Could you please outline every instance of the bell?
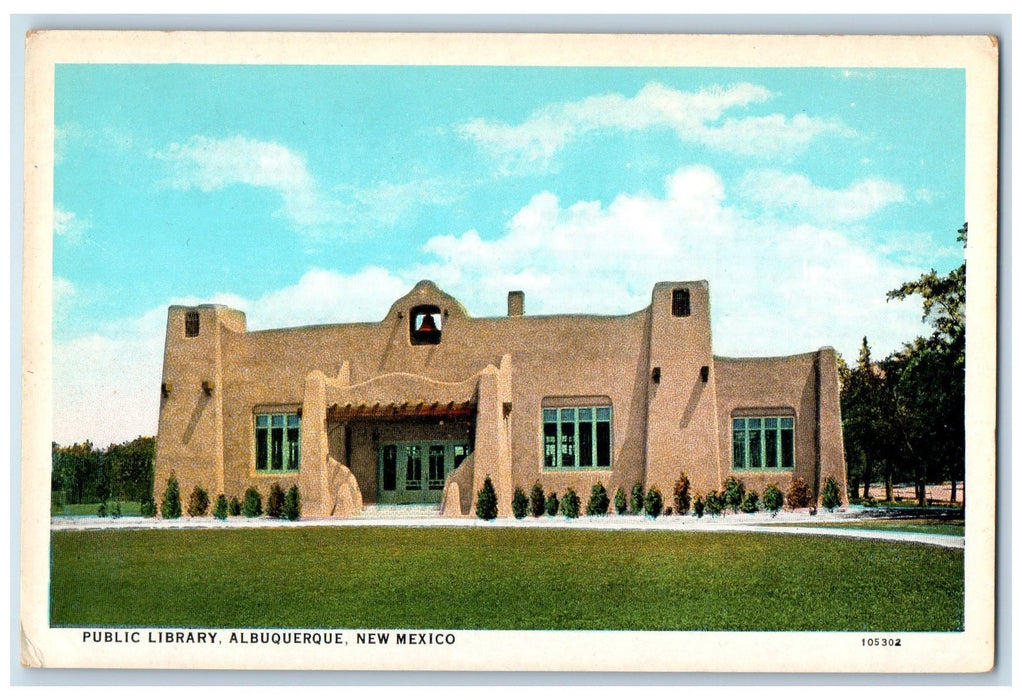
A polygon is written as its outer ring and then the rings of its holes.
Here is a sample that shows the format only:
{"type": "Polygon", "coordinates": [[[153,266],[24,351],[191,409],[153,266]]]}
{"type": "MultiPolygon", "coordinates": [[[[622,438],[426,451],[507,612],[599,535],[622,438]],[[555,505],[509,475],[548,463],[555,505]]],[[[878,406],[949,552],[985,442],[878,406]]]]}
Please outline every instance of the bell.
{"type": "Polygon", "coordinates": [[[424,314],[421,318],[421,323],[418,329],[418,332],[425,333],[430,333],[435,332],[438,330],[433,319],[432,314],[424,314]]]}

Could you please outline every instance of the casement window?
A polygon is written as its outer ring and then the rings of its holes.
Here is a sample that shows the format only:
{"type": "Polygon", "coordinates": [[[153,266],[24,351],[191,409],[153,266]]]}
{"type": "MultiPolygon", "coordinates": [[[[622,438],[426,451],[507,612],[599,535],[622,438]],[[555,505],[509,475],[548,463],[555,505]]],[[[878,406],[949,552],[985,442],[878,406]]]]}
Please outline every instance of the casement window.
{"type": "Polygon", "coordinates": [[[732,421],[732,469],[736,471],[775,470],[790,470],[794,468],[794,418],[790,416],[753,416],[749,417],[735,417],[732,421]]]}
{"type": "Polygon", "coordinates": [[[255,418],[256,468],[257,472],[283,472],[299,470],[300,456],[300,416],[296,413],[256,413],[255,418]]]}
{"type": "Polygon", "coordinates": [[[610,406],[574,406],[558,408],[543,408],[543,466],[545,470],[611,470],[612,420],[612,410],[610,406]]]}

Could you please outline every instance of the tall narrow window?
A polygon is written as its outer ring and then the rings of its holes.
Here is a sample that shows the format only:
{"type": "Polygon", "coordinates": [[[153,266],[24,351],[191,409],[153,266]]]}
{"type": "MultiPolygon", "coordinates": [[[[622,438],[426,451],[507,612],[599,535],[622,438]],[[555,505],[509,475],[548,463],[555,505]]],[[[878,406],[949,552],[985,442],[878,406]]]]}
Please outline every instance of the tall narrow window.
{"type": "Polygon", "coordinates": [[[392,491],[396,490],[397,459],[397,445],[386,445],[383,447],[382,462],[382,469],[383,483],[382,487],[384,491],[392,491]]]}
{"type": "Polygon", "coordinates": [[[443,488],[446,475],[445,470],[445,447],[442,445],[431,445],[428,450],[429,468],[429,479],[428,488],[431,490],[439,490],[443,488]]]}
{"type": "Polygon", "coordinates": [[[406,479],[405,486],[406,490],[421,490],[422,474],[422,464],[421,447],[418,445],[409,445],[407,448],[406,471],[406,479]]]}
{"type": "Polygon", "coordinates": [[[257,471],[298,471],[300,463],[300,416],[296,413],[261,413],[255,415],[255,465],[257,471]]]}
{"type": "Polygon", "coordinates": [[[688,288],[681,288],[673,290],[672,297],[672,315],[676,317],[684,317],[689,316],[691,312],[690,301],[690,293],[688,288]]]}
{"type": "Polygon", "coordinates": [[[189,311],[185,313],[185,337],[195,337],[199,335],[200,322],[199,313],[196,311],[189,311]]]}

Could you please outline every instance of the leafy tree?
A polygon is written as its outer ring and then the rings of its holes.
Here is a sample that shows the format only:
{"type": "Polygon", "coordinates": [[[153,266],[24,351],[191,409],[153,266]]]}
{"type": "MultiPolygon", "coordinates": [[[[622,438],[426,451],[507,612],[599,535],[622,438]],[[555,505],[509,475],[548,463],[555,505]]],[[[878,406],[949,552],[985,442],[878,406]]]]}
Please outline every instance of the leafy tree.
{"type": "Polygon", "coordinates": [[[723,494],[724,502],[727,507],[731,508],[732,512],[737,513],[740,509],[745,496],[745,486],[741,479],[731,475],[726,481],[723,494]]]}
{"type": "Polygon", "coordinates": [[[244,515],[249,518],[261,516],[263,511],[261,495],[255,487],[251,486],[246,491],[244,497],[244,502],[242,508],[244,515]]]}
{"type": "Polygon", "coordinates": [[[631,494],[631,508],[630,512],[633,514],[639,514],[643,512],[644,506],[644,498],[643,487],[640,482],[636,482],[633,486],[631,494]]]}
{"type": "Polygon", "coordinates": [[[747,513],[756,513],[759,509],[759,497],[756,491],[752,490],[745,494],[740,507],[742,512],[747,513]]]}
{"type": "Polygon", "coordinates": [[[217,498],[213,510],[213,515],[215,519],[222,520],[226,520],[228,516],[228,502],[226,498],[222,493],[217,498]]]}
{"type": "MultiPolygon", "coordinates": [[[[929,337],[920,337],[886,360],[884,366],[894,399],[895,427],[901,448],[899,456],[915,484],[917,501],[922,505],[926,504],[925,488],[927,483],[951,479],[954,500],[958,482],[964,478],[965,299],[966,270],[964,262],[944,277],[931,270],[917,279],[888,292],[888,300],[920,296],[923,303],[923,320],[929,322],[933,330],[929,337]]],[[[965,245],[969,228],[965,223],[958,231],[958,241],[965,245]]]]}
{"type": "Polygon", "coordinates": [[[530,503],[529,499],[520,487],[515,487],[512,502],[512,510],[513,514],[516,519],[521,519],[528,515],[530,503]]]}
{"type": "Polygon", "coordinates": [[[538,481],[532,485],[530,493],[530,500],[529,504],[531,517],[540,517],[545,513],[546,500],[542,485],[538,481]]]}
{"type": "Polygon", "coordinates": [[[586,514],[592,516],[599,516],[606,515],[610,506],[608,493],[602,483],[598,482],[592,486],[589,500],[586,509],[586,514]]]}
{"type": "Polygon", "coordinates": [[[488,475],[484,481],[483,488],[478,492],[477,497],[476,509],[477,517],[484,520],[493,520],[497,517],[498,511],[497,497],[491,480],[488,475]]]}
{"type": "Polygon", "coordinates": [[[677,515],[685,515],[689,511],[691,503],[690,492],[690,481],[686,473],[683,472],[675,483],[673,488],[674,504],[674,510],[677,515]]]}
{"type": "Polygon", "coordinates": [[[833,477],[828,477],[822,492],[822,498],[821,503],[824,508],[831,512],[841,505],[841,500],[838,486],[833,477]]]}
{"type": "Polygon", "coordinates": [[[783,507],[784,499],[784,495],[778,487],[774,484],[769,484],[764,492],[762,500],[763,508],[776,516],[777,512],[783,507]]]}
{"type": "Polygon", "coordinates": [[[628,511],[628,506],[627,497],[623,488],[619,487],[614,498],[614,504],[615,510],[618,515],[625,515],[628,511]]]}
{"type": "Polygon", "coordinates": [[[172,474],[168,479],[161,506],[161,516],[165,519],[176,519],[181,517],[182,513],[182,508],[179,489],[179,485],[176,477],[172,474]]]}
{"type": "Polygon", "coordinates": [[[292,485],[288,490],[284,499],[283,510],[283,514],[285,518],[291,521],[295,521],[300,518],[301,508],[300,494],[297,485],[292,485]]]}
{"type": "Polygon", "coordinates": [[[269,518],[279,519],[283,516],[284,500],[284,492],[278,482],[274,482],[270,488],[267,503],[266,512],[269,518]]]}
{"type": "Polygon", "coordinates": [[[579,517],[580,509],[580,499],[574,490],[569,488],[561,501],[560,508],[562,514],[569,519],[574,519],[579,517]]]}
{"type": "Polygon", "coordinates": [[[555,516],[559,509],[560,502],[556,493],[557,492],[551,492],[547,497],[545,506],[547,515],[551,516],[555,516]]]}
{"type": "Polygon", "coordinates": [[[188,514],[191,517],[197,517],[205,515],[209,507],[209,498],[207,493],[202,486],[197,484],[193,489],[189,497],[188,514]]]}
{"type": "Polygon", "coordinates": [[[662,513],[663,507],[663,498],[656,486],[650,488],[645,497],[644,509],[646,516],[656,519],[662,513]]]}

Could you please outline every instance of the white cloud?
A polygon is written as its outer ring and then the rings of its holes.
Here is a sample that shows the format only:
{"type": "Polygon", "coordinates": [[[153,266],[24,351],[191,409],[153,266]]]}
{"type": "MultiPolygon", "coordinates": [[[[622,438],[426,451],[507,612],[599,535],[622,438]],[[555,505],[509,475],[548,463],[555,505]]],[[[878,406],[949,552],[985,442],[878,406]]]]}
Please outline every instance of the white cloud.
{"type": "Polygon", "coordinates": [[[709,279],[713,301],[715,352],[728,355],[767,355],[805,352],[827,344],[852,354],[865,333],[876,341],[876,352],[888,352],[920,332],[919,311],[910,304],[887,304],[885,293],[921,270],[887,259],[855,230],[833,225],[780,223],[775,217],[753,218],[728,205],[721,177],[707,167],[682,168],[669,177],[665,197],[620,195],[609,203],[581,202],[565,206],[551,193],[538,194],[512,219],[501,237],[485,241],[476,231],[432,238],[424,247],[440,260],[434,267],[424,266],[419,271],[444,283],[455,296],[487,300],[478,311],[499,314],[507,289],[524,289],[528,313],[594,312],[625,313],[645,307],[655,281],[709,279]]]}
{"type": "Polygon", "coordinates": [[[53,212],[53,229],[54,235],[63,239],[73,244],[77,244],[83,240],[86,232],[91,228],[91,223],[78,217],[76,213],[64,209],[59,206],[55,206],[53,212]]]}
{"type": "Polygon", "coordinates": [[[259,141],[240,136],[218,139],[195,135],[183,144],[173,143],[154,155],[157,159],[166,161],[173,171],[167,181],[173,187],[186,190],[196,188],[208,193],[233,185],[247,185],[275,190],[282,199],[282,213],[297,225],[303,227],[316,227],[336,219],[335,204],[323,197],[314,179],[309,172],[304,157],[277,143],[259,141]]]}
{"type": "MultiPolygon", "coordinates": [[[[797,353],[830,344],[852,359],[864,334],[880,357],[922,331],[918,304],[886,302],[885,292],[918,275],[920,268],[891,260],[854,228],[814,223],[791,224],[775,217],[755,218],[729,205],[724,182],[712,168],[683,167],[667,178],[664,197],[622,194],[610,201],[562,203],[553,193],[541,192],[511,218],[500,236],[488,240],[474,230],[431,238],[423,248],[432,259],[399,271],[369,267],[352,274],[310,268],[296,283],[251,300],[226,292],[209,299],[170,299],[168,303],[220,302],[247,312],[249,329],[382,319],[392,302],[426,277],[463,301],[472,315],[502,315],[508,289],[525,290],[527,314],[579,312],[617,314],[646,308],[656,281],[708,279],[711,285],[715,353],[743,356],[797,353]]],[[[99,445],[155,432],[167,306],[160,306],[137,318],[106,325],[93,334],[54,346],[55,397],[54,440],[65,443],[91,438],[99,445]]]]}
{"type": "Polygon", "coordinates": [[[304,156],[278,143],[254,140],[238,135],[221,139],[196,135],[183,144],[173,143],[153,156],[171,166],[165,182],[172,187],[185,190],[198,189],[204,192],[218,191],[234,185],[244,185],[272,190],[281,198],[280,214],[292,223],[300,232],[313,234],[349,235],[354,228],[360,236],[377,233],[381,227],[391,226],[425,205],[450,203],[460,196],[458,187],[437,177],[398,183],[382,181],[363,188],[345,185],[327,191],[310,171],[304,156]]]}
{"type": "Polygon", "coordinates": [[[846,135],[852,132],[837,121],[812,118],[801,114],[791,118],[779,114],[755,117],[729,118],[721,124],[715,124],[727,111],[768,101],[774,95],[764,87],[743,83],[724,88],[718,86],[694,92],[683,92],[655,82],[645,85],[632,99],[619,94],[593,96],[574,102],[551,104],[535,112],[521,124],[513,125],[482,119],[474,119],[459,126],[457,130],[463,137],[475,142],[502,161],[505,172],[546,165],[560,149],[594,131],[605,130],[635,131],[669,127],[681,141],[744,155],[793,155],[803,151],[813,139],[828,131],[846,135]]]}
{"type": "Polygon", "coordinates": [[[745,174],[738,183],[738,191],[742,197],[773,213],[802,220],[837,223],[854,222],[868,218],[889,205],[907,200],[903,186],[878,178],[870,178],[857,181],[840,190],[830,189],[816,185],[803,175],[772,170],[756,170],[745,174]]]}

